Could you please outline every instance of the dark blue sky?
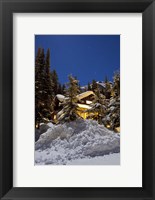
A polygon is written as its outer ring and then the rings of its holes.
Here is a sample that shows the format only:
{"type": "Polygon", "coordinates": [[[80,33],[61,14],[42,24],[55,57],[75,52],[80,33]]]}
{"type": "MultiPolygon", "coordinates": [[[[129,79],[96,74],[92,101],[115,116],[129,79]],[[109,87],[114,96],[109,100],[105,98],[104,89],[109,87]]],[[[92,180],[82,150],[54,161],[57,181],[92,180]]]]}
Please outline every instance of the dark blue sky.
{"type": "Polygon", "coordinates": [[[39,47],[44,48],[46,53],[48,48],[50,48],[51,68],[56,70],[58,74],[59,80],[62,84],[68,82],[68,75],[71,74],[77,77],[80,81],[80,85],[85,85],[90,82],[94,79],[98,81],[103,81],[106,75],[110,81],[112,79],[114,72],[120,69],[120,35],[36,35],[35,38],[35,53],[39,47]]]}

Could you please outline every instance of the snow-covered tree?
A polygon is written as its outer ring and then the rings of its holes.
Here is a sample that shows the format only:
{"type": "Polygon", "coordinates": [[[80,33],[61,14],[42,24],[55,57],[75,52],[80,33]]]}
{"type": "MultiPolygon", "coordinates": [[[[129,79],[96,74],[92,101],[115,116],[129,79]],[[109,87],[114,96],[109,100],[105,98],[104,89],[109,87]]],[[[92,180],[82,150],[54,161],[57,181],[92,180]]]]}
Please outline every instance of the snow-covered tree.
{"type": "Polygon", "coordinates": [[[62,87],[62,94],[65,94],[66,88],[65,84],[63,84],[62,87]]]}
{"type": "Polygon", "coordinates": [[[98,85],[96,81],[97,80],[93,80],[92,82],[92,86],[91,87],[93,92],[95,93],[98,85]]]}
{"type": "Polygon", "coordinates": [[[49,48],[47,51],[46,58],[45,57],[44,49],[40,48],[39,47],[37,54],[35,62],[35,121],[36,127],[39,127],[39,124],[42,122],[48,122],[51,117],[51,105],[52,97],[51,88],[50,69],[50,52],[49,48]]]}
{"type": "Polygon", "coordinates": [[[37,54],[35,62],[35,121],[36,127],[38,127],[40,122],[41,122],[43,117],[44,101],[44,76],[45,60],[44,49],[40,48],[39,47],[37,54]]]}
{"type": "Polygon", "coordinates": [[[52,119],[51,118],[51,112],[53,108],[52,107],[52,101],[54,98],[52,92],[52,88],[50,74],[50,51],[48,48],[45,60],[44,78],[44,87],[43,85],[44,89],[43,93],[44,95],[44,105],[43,114],[44,118],[46,118],[48,122],[48,119],[52,119]]]}
{"type": "Polygon", "coordinates": [[[102,120],[106,113],[106,107],[105,102],[106,104],[105,96],[102,94],[101,93],[99,88],[97,85],[97,88],[95,90],[95,94],[96,94],[94,98],[92,105],[91,103],[92,108],[87,110],[86,112],[93,113],[94,113],[94,117],[92,117],[98,121],[98,123],[102,124],[102,120]]]}
{"type": "Polygon", "coordinates": [[[64,96],[66,96],[65,100],[63,104],[63,108],[58,114],[58,120],[60,123],[72,121],[77,120],[75,119],[79,118],[79,115],[77,114],[78,108],[77,102],[78,100],[77,96],[79,93],[78,80],[77,80],[72,76],[70,74],[69,79],[69,83],[66,85],[68,86],[66,90],[66,95],[64,96]]]}
{"type": "Polygon", "coordinates": [[[87,88],[88,91],[92,90],[92,88],[89,82],[88,83],[88,88],[87,86],[88,90],[87,88]]]}
{"type": "Polygon", "coordinates": [[[120,73],[119,72],[115,72],[114,77],[113,76],[114,82],[112,90],[114,95],[115,96],[120,96],[120,73]]]}
{"type": "Polygon", "coordinates": [[[110,97],[109,102],[107,108],[107,115],[104,117],[103,122],[104,120],[104,125],[108,127],[113,130],[114,130],[119,127],[120,127],[120,75],[117,71],[117,74],[116,72],[113,78],[114,79],[113,86],[111,90],[111,95],[112,93],[111,99],[110,97]]]}
{"type": "Polygon", "coordinates": [[[56,71],[55,68],[52,72],[51,70],[51,79],[52,89],[52,93],[54,96],[58,94],[59,84],[58,80],[58,76],[56,71]]]}
{"type": "Polygon", "coordinates": [[[111,95],[111,92],[112,88],[110,82],[108,80],[107,75],[105,78],[105,85],[104,94],[106,97],[106,99],[110,99],[111,95]]]}
{"type": "Polygon", "coordinates": [[[58,83],[58,87],[57,94],[62,94],[62,88],[61,83],[58,83]]]}

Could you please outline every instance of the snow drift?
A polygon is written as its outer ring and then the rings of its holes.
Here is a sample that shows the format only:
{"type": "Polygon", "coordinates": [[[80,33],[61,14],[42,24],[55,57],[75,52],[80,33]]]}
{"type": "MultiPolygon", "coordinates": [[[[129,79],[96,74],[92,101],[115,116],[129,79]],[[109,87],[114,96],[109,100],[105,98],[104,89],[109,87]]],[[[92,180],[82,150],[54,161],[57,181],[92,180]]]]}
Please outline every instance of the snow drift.
{"type": "Polygon", "coordinates": [[[103,156],[107,154],[116,153],[120,152],[120,135],[111,131],[107,130],[103,125],[99,125],[96,121],[90,120],[81,120],[81,119],[69,123],[58,125],[48,124],[49,128],[46,133],[42,134],[39,139],[35,144],[35,163],[40,165],[47,164],[65,165],[71,163],[72,160],[96,157],[97,156],[103,156]]]}

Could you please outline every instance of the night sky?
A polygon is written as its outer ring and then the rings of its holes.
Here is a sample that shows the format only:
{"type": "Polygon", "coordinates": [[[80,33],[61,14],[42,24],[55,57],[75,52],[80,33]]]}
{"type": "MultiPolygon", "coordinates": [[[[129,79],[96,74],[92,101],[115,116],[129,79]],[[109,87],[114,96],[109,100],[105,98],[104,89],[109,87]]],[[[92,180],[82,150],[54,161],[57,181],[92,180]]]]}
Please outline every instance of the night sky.
{"type": "Polygon", "coordinates": [[[79,81],[81,86],[86,84],[94,79],[97,81],[103,81],[106,75],[110,81],[114,80],[112,78],[115,71],[118,71],[120,68],[120,35],[35,35],[35,55],[39,47],[44,48],[45,53],[49,47],[50,51],[51,64],[51,70],[56,69],[60,83],[64,83],[68,82],[68,75],[71,74],[74,76],[76,76],[79,81]]]}

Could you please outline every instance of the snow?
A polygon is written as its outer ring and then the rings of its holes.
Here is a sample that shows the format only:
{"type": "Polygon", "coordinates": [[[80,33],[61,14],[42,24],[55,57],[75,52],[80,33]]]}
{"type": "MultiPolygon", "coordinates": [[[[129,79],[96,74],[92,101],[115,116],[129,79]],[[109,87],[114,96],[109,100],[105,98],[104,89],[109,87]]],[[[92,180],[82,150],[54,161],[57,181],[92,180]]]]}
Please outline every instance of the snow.
{"type": "Polygon", "coordinates": [[[92,107],[88,105],[84,104],[78,104],[77,103],[78,107],[87,109],[91,109],[92,107]]]}
{"type": "MultiPolygon", "coordinates": [[[[77,98],[80,100],[86,97],[91,95],[95,95],[93,91],[87,91],[82,93],[78,95],[77,94],[77,98]]],[[[66,100],[68,98],[66,97],[65,96],[61,94],[57,94],[56,96],[59,101],[62,102],[66,100]]]]}
{"type": "Polygon", "coordinates": [[[54,124],[50,122],[46,124],[51,128],[54,127],[54,124]]]}
{"type": "Polygon", "coordinates": [[[119,165],[120,163],[120,153],[115,153],[111,154],[103,156],[97,156],[92,158],[90,157],[88,158],[78,159],[70,161],[67,162],[68,165],[119,165]]]}
{"type": "Polygon", "coordinates": [[[102,125],[99,125],[96,121],[90,120],[84,120],[80,119],[72,122],[58,125],[48,124],[49,128],[46,133],[42,134],[39,139],[35,144],[35,165],[46,165],[50,164],[57,165],[63,165],[96,164],[119,164],[120,140],[120,135],[111,131],[107,129],[102,125]]]}
{"type": "Polygon", "coordinates": [[[115,99],[111,98],[110,100],[109,107],[115,105],[116,101],[115,99]]]}
{"type": "Polygon", "coordinates": [[[77,98],[80,100],[91,95],[95,95],[93,91],[87,91],[82,93],[78,95],[77,94],[77,98]]]}
{"type": "Polygon", "coordinates": [[[86,104],[92,104],[92,101],[88,100],[86,100],[86,104]]]}
{"type": "Polygon", "coordinates": [[[97,84],[105,88],[105,84],[106,83],[102,82],[97,81],[97,84]]]}
{"type": "Polygon", "coordinates": [[[57,94],[56,96],[60,102],[63,102],[65,100],[65,96],[60,94],[57,94]]]}

